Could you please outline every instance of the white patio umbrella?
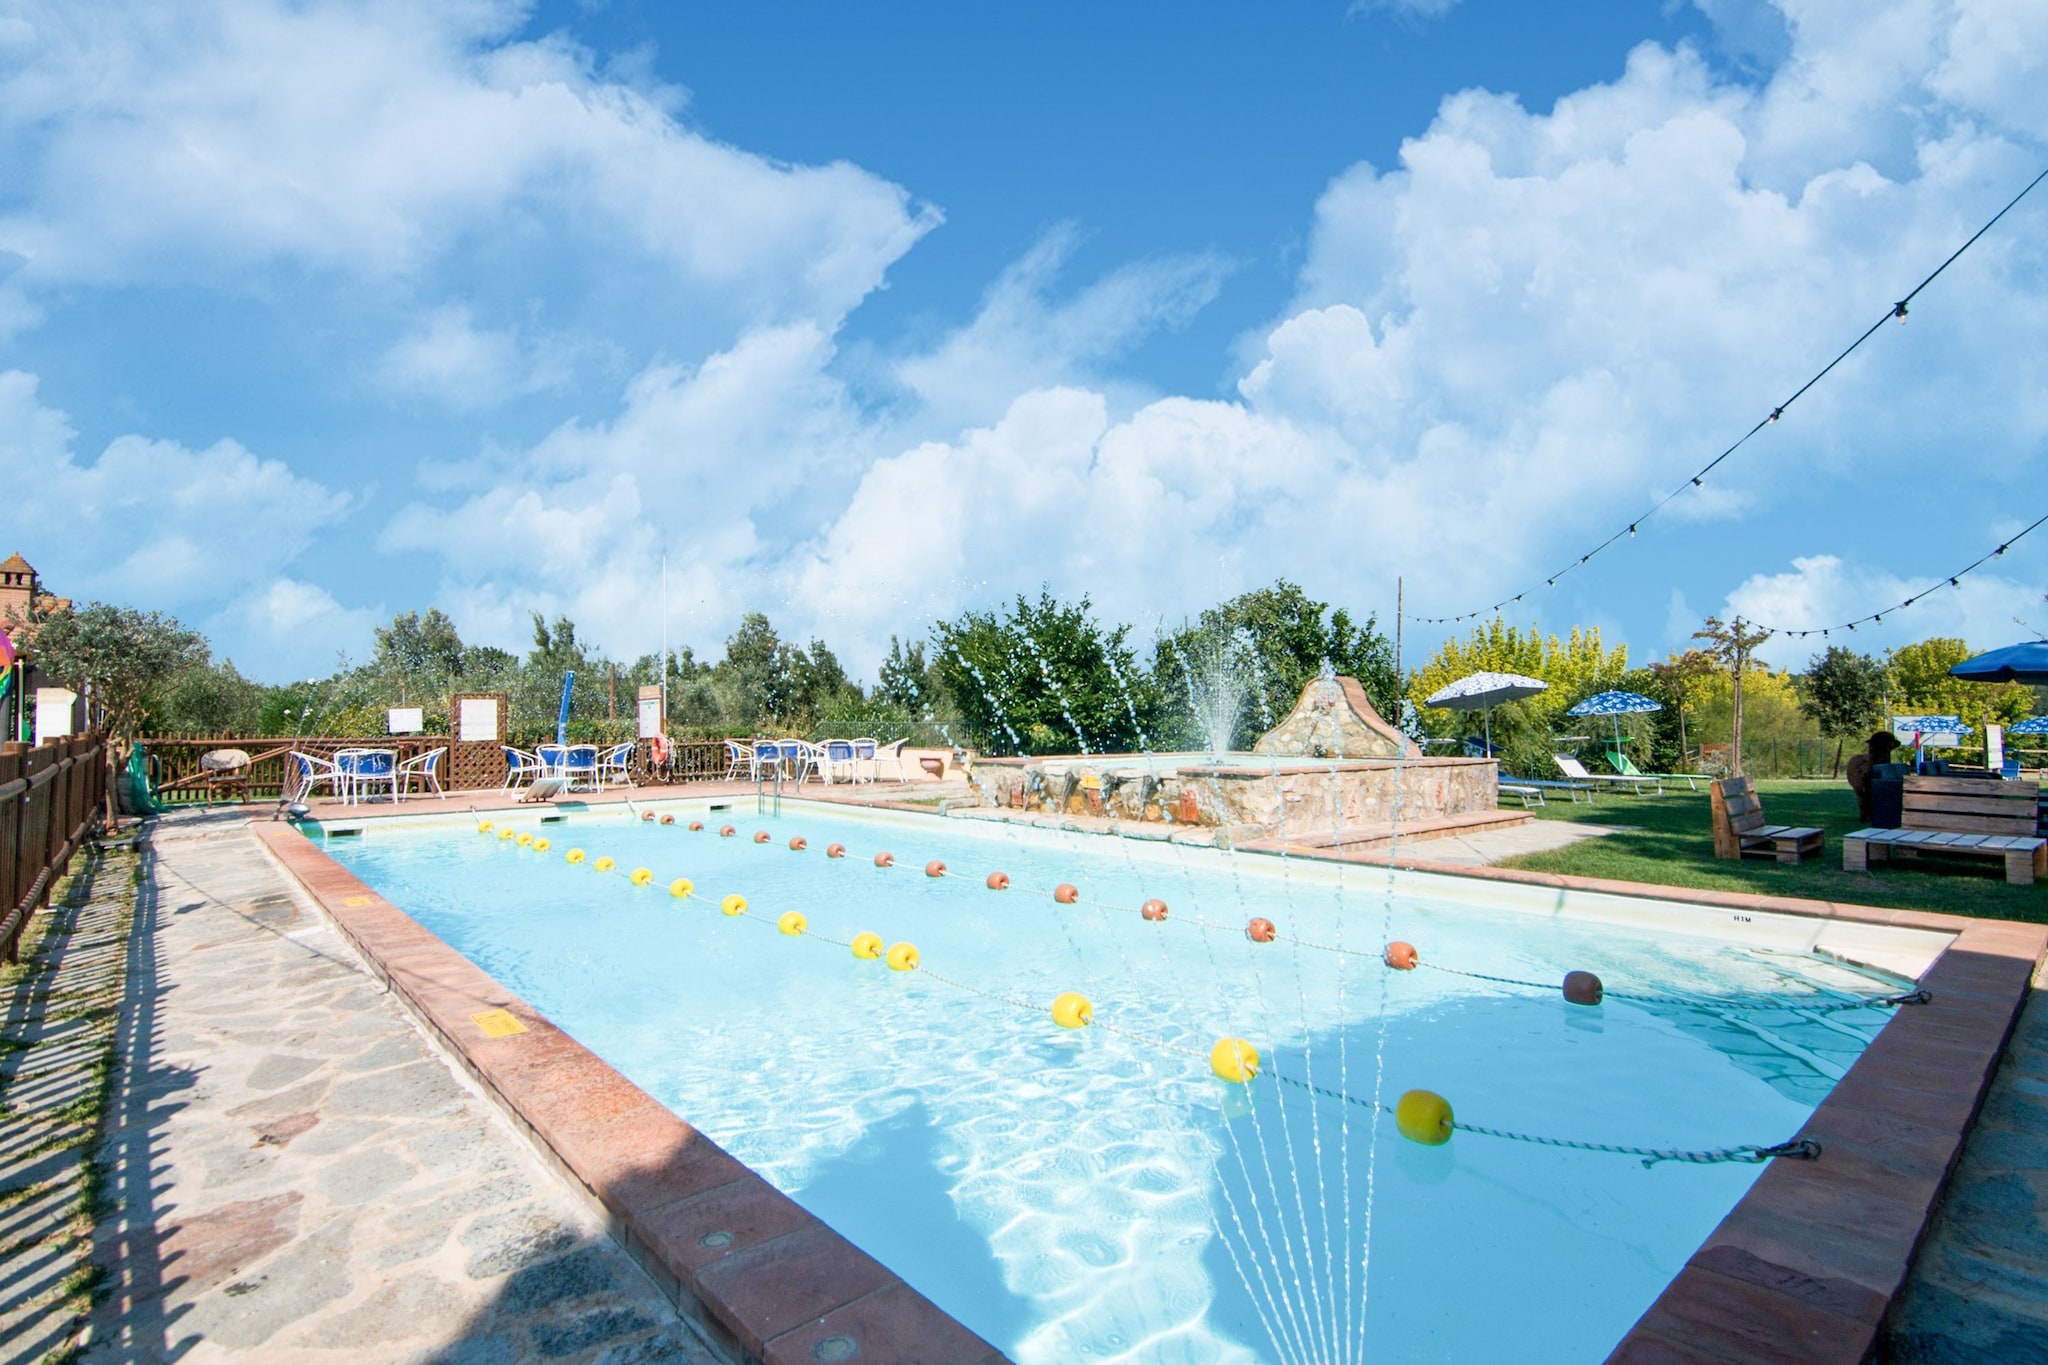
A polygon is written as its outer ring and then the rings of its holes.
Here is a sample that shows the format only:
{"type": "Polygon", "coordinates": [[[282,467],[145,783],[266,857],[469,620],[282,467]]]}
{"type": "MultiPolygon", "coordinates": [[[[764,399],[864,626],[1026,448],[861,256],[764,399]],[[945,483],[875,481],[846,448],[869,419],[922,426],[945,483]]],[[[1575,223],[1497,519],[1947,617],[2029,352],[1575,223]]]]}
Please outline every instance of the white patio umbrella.
{"type": "Polygon", "coordinates": [[[1532,696],[1547,690],[1549,685],[1539,680],[1509,673],[1481,672],[1457,680],[1428,697],[1424,703],[1434,708],[1462,711],[1481,710],[1485,713],[1483,723],[1488,755],[1492,753],[1490,729],[1490,711],[1496,705],[1532,696]]]}

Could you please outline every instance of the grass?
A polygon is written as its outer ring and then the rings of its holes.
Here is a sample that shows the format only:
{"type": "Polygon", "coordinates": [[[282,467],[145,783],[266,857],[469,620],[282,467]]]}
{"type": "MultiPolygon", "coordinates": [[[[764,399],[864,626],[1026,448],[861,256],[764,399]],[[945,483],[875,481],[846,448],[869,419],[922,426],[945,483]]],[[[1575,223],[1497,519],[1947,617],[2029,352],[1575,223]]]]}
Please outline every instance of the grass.
{"type": "Polygon", "coordinates": [[[1532,812],[1538,818],[1630,827],[1616,835],[1579,841],[1565,848],[1506,860],[1502,866],[1553,873],[1664,885],[1798,897],[2012,920],[2048,922],[2048,883],[2014,887],[2004,882],[2002,865],[1987,859],[1962,861],[1927,872],[1892,866],[1864,874],[1842,871],[1842,835],[1861,827],[1853,794],[1843,782],[1780,779],[1756,783],[1769,822],[1822,828],[1827,838],[1821,858],[1794,866],[1759,860],[1725,861],[1714,857],[1708,793],[1669,789],[1663,796],[1637,797],[1601,792],[1591,804],[1559,800],[1532,812]]]}

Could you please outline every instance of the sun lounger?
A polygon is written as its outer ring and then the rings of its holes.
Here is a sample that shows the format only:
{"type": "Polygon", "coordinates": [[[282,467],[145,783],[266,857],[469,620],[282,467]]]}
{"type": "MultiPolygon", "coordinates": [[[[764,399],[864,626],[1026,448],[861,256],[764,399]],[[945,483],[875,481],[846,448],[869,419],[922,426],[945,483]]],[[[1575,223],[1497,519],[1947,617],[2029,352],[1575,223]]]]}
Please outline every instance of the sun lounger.
{"type": "Polygon", "coordinates": [[[1706,780],[1702,775],[1685,773],[1643,773],[1623,751],[1619,753],[1610,750],[1605,755],[1610,765],[1614,767],[1618,775],[1640,779],[1654,779],[1660,782],[1671,782],[1684,781],[1690,790],[1697,791],[1699,781],[1706,780]]]}
{"type": "Polygon", "coordinates": [[[1514,797],[1519,798],[1525,810],[1546,804],[1542,789],[1532,784],[1503,780],[1497,786],[1501,798],[1514,797]]]}
{"type": "Polygon", "coordinates": [[[1651,776],[1634,777],[1591,774],[1575,756],[1553,755],[1554,761],[1565,776],[1573,781],[1629,791],[1636,794],[1662,794],[1662,782],[1651,776]]]}
{"type": "Polygon", "coordinates": [[[551,776],[535,779],[519,799],[521,803],[544,803],[552,801],[555,797],[570,789],[571,779],[564,776],[551,776]]]}
{"type": "Polygon", "coordinates": [[[1535,789],[1538,793],[1561,791],[1567,793],[1575,804],[1581,801],[1591,802],[1592,787],[1585,783],[1544,779],[1536,779],[1503,775],[1501,779],[1502,790],[1513,788],[1535,789]]]}

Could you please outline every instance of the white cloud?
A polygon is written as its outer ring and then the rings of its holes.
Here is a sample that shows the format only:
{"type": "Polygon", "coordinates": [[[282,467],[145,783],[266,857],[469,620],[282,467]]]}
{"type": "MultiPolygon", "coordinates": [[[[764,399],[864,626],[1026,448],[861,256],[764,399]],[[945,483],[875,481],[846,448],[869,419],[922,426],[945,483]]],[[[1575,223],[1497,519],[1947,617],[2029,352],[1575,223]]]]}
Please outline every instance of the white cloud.
{"type": "Polygon", "coordinates": [[[62,283],[188,282],[244,287],[247,268],[282,263],[372,280],[404,281],[464,246],[506,251],[537,230],[563,232],[622,272],[647,261],[739,317],[836,319],[879,284],[884,270],[938,220],[898,188],[850,165],[784,166],[712,141],[675,121],[672,94],[604,78],[588,54],[559,38],[511,41],[526,9],[510,3],[406,5],[357,0],[307,7],[266,0],[218,0],[168,7],[144,0],[82,8],[32,0],[22,8],[27,58],[0,79],[0,145],[15,186],[0,206],[0,247],[27,261],[11,287],[31,291],[62,283]]]}
{"type": "Polygon", "coordinates": [[[348,609],[323,587],[289,577],[280,577],[243,598],[206,624],[218,657],[260,657],[266,661],[265,676],[320,678],[332,673],[343,660],[359,664],[372,649],[375,628],[390,618],[382,606],[348,609]]]}
{"type": "Polygon", "coordinates": [[[1777,667],[1796,667],[1832,644],[1874,654],[1935,635],[1964,638],[1976,649],[1990,649],[2048,633],[2048,610],[2044,610],[2043,595],[2048,579],[2020,580],[1982,568],[1947,589],[1939,577],[1902,577],[1826,554],[1793,558],[1791,571],[1753,575],[1729,593],[1721,612],[1782,631],[1831,629],[1827,635],[1775,636],[1758,648],[1758,656],[1777,667]],[[1843,630],[1842,623],[1882,612],[1884,619],[1843,630]],[[1909,598],[1920,598],[1912,607],[1897,608],[1909,598]]]}
{"type": "Polygon", "coordinates": [[[74,433],[64,415],[39,403],[36,377],[20,371],[0,372],[0,480],[15,494],[14,518],[38,543],[22,547],[44,577],[66,595],[148,603],[180,610],[207,610],[266,581],[299,556],[352,505],[349,497],[226,440],[202,450],[132,435],[116,438],[90,463],[80,463],[71,452],[74,433]]]}
{"type": "Polygon", "coordinates": [[[396,342],[376,365],[375,376],[382,385],[397,392],[424,396],[460,412],[491,408],[512,397],[566,387],[572,362],[563,344],[526,342],[513,330],[478,329],[468,308],[451,304],[433,309],[420,326],[396,342]]]}

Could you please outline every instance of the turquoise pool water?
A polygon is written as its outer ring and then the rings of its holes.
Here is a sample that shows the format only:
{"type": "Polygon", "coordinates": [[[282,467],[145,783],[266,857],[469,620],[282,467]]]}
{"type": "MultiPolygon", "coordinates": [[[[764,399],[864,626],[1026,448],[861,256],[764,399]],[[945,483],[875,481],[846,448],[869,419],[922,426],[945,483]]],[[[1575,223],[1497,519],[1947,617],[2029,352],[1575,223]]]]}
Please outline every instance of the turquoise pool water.
{"type": "Polygon", "coordinates": [[[1883,992],[1881,983],[1821,960],[1684,933],[1389,895],[1386,873],[946,821],[787,807],[779,819],[755,815],[751,798],[725,813],[672,805],[672,827],[598,810],[505,817],[554,845],[544,854],[462,827],[370,823],[360,837],[327,839],[327,851],[673,1109],[1018,1361],[1584,1361],[1602,1358],[1759,1173],[1758,1165],[1657,1163],[1463,1133],[1433,1149],[1403,1140],[1368,1104],[1420,1086],[1449,1097],[1461,1122],[1594,1142],[1699,1149],[1786,1139],[1884,1021],[1884,1013],[1565,1004],[1558,996],[1429,969],[1395,974],[1375,958],[1385,936],[1414,941],[1426,962],[1536,981],[1592,969],[1614,990],[1807,1003],[1883,992]],[[897,973],[826,942],[866,931],[917,945],[925,971],[897,973]],[[1206,1054],[1225,1035],[1254,1042],[1270,1073],[1244,1088],[1214,1078],[1206,1054]],[[1063,1031],[1044,1011],[1065,990],[1088,996],[1100,1027],[1063,1031]],[[1305,942],[1250,943],[1240,930],[1254,914],[1305,942]],[[610,875],[565,861],[569,847],[618,860],[610,875]],[[789,938],[772,921],[788,909],[805,913],[813,934],[789,938]],[[722,916],[719,898],[741,892],[759,918],[722,916]],[[1134,908],[1154,896],[1170,906],[1166,922],[1146,922],[1134,908]],[[1277,1074],[1357,1097],[1360,1105],[1273,1080],[1277,1074]],[[1066,881],[1085,902],[1060,906],[1046,893],[1066,881]],[[679,902],[665,888],[680,875],[698,890],[679,902]],[[1008,892],[984,887],[992,869],[1012,877],[1008,892]],[[956,875],[928,879],[932,858],[956,875]]]}

